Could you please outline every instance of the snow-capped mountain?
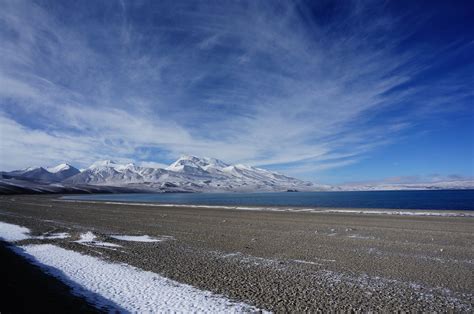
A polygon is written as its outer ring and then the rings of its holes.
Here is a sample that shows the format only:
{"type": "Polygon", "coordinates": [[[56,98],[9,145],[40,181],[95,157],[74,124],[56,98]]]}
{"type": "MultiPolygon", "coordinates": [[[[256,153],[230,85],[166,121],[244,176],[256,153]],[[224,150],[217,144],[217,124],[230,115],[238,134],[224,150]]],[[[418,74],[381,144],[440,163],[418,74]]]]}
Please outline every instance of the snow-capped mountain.
{"type": "MultiPolygon", "coordinates": [[[[61,164],[51,168],[35,167],[9,172],[0,172],[0,181],[5,181],[10,189],[12,184],[17,188],[25,182],[30,185],[34,183],[49,184],[55,188],[68,189],[72,191],[79,187],[88,191],[95,189],[115,189],[135,191],[174,192],[218,192],[222,191],[243,192],[306,191],[357,191],[380,190],[415,190],[438,189],[474,189],[474,181],[458,181],[404,184],[358,184],[334,186],[316,184],[300,180],[267,170],[242,164],[232,165],[213,158],[201,158],[193,156],[183,156],[165,168],[155,168],[138,166],[132,163],[123,164],[110,160],[98,161],[81,171],[68,164],[61,164]]],[[[34,186],[34,191],[48,189],[43,186],[34,186]]]]}
{"type": "Polygon", "coordinates": [[[80,171],[72,166],[68,164],[64,163],[65,164],[60,164],[54,167],[45,168],[41,167],[30,167],[25,169],[6,172],[4,174],[19,178],[32,180],[46,182],[60,182],[70,177],[80,173],[80,171]]]}
{"type": "Polygon", "coordinates": [[[217,159],[204,157],[205,158],[200,158],[193,156],[183,156],[166,168],[166,170],[175,171],[183,171],[186,167],[199,168],[207,171],[208,170],[214,169],[223,170],[221,169],[231,166],[217,159]]]}
{"type": "Polygon", "coordinates": [[[62,181],[79,173],[81,172],[76,168],[66,163],[64,163],[58,165],[54,167],[51,167],[46,169],[47,171],[54,175],[57,181],[62,181]]]}
{"type": "Polygon", "coordinates": [[[80,173],[63,181],[70,184],[86,184],[116,186],[140,186],[147,189],[156,190],[195,191],[275,191],[298,190],[314,190],[324,187],[262,169],[243,165],[230,165],[222,161],[212,158],[201,158],[193,156],[183,156],[166,168],[160,169],[137,166],[133,164],[122,165],[110,160],[96,162],[80,173]]]}
{"type": "Polygon", "coordinates": [[[60,164],[54,167],[52,167],[46,168],[47,171],[51,173],[56,173],[62,171],[68,170],[72,168],[73,167],[66,163],[62,163],[64,164],[60,164]]]}
{"type": "Polygon", "coordinates": [[[53,182],[58,181],[56,178],[55,174],[51,173],[44,168],[42,167],[29,167],[29,168],[7,172],[6,174],[16,177],[20,177],[26,179],[41,181],[48,182],[53,182]]]}

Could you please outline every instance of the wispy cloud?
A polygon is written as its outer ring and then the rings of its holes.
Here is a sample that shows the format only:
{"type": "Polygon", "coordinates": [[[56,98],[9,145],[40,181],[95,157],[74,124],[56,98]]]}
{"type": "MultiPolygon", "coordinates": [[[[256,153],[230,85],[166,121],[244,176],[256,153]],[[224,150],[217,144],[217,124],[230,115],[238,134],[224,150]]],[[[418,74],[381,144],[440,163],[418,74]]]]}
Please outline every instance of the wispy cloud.
{"type": "MultiPolygon", "coordinates": [[[[463,76],[440,79],[430,84],[417,83],[418,77],[436,65],[433,57],[456,52],[404,43],[412,32],[406,22],[410,17],[392,16],[377,4],[345,3],[331,19],[310,15],[310,10],[301,3],[252,1],[217,4],[209,2],[177,3],[165,1],[144,3],[132,2],[96,2],[90,6],[83,3],[53,2],[46,5],[21,1],[4,1],[0,13],[0,115],[1,121],[0,168],[14,168],[34,164],[51,164],[57,161],[72,160],[83,166],[97,158],[135,160],[150,164],[167,162],[183,153],[217,157],[229,161],[276,167],[287,171],[311,173],[356,162],[378,146],[392,142],[418,122],[437,112],[472,95],[463,76]]],[[[457,49],[462,51],[466,46],[458,44],[457,49]]]]}

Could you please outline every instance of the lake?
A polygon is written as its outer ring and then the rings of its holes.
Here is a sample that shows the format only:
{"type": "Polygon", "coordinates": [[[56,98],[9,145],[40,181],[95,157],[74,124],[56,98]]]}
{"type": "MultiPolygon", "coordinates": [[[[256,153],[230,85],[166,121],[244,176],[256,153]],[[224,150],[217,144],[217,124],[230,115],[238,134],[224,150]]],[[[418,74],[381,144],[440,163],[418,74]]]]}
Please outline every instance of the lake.
{"type": "Polygon", "coordinates": [[[424,191],[372,191],[338,192],[294,192],[272,193],[146,193],[124,194],[97,194],[74,196],[66,196],[62,199],[130,202],[174,204],[211,205],[246,206],[269,206],[302,207],[364,208],[399,209],[470,210],[474,210],[474,190],[428,190],[424,191]]]}

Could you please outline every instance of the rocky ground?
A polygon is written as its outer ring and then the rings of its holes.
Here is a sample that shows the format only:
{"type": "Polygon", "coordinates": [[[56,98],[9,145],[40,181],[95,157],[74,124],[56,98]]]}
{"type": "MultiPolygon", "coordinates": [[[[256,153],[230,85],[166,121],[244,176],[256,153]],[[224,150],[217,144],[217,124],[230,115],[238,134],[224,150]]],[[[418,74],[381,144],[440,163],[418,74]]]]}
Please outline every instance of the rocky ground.
{"type": "Polygon", "coordinates": [[[37,235],[54,232],[66,232],[71,236],[63,239],[31,239],[20,243],[53,243],[59,246],[113,261],[126,263],[202,289],[209,290],[271,311],[348,310],[469,311],[473,310],[474,271],[474,217],[429,217],[331,213],[242,211],[226,209],[147,206],[62,201],[56,196],[6,196],[0,197],[0,221],[21,225],[29,228],[37,235]],[[164,240],[160,242],[136,242],[120,241],[110,236],[115,234],[155,236],[164,240]],[[98,241],[118,244],[122,247],[111,247],[73,242],[89,230],[96,235],[98,241]]]}

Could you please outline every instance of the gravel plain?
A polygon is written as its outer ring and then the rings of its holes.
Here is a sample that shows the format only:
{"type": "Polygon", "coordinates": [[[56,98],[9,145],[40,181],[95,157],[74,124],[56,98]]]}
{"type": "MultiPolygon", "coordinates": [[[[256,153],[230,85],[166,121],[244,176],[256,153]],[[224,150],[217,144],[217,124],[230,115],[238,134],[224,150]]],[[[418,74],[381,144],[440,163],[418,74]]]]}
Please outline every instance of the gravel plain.
{"type": "Polygon", "coordinates": [[[63,239],[28,239],[18,244],[52,243],[62,247],[116,262],[121,262],[161,274],[171,279],[220,294],[271,311],[361,310],[386,311],[390,310],[417,311],[449,311],[472,312],[474,284],[474,217],[438,217],[365,214],[250,211],[210,208],[171,207],[109,204],[93,202],[74,202],[61,200],[56,196],[30,195],[0,196],[0,221],[16,224],[30,228],[35,235],[66,232],[71,236],[63,239]],[[86,232],[93,232],[99,242],[113,243],[120,246],[103,246],[76,242],[86,232]],[[155,242],[138,242],[117,240],[114,235],[149,236],[162,240],[155,242]]]}

